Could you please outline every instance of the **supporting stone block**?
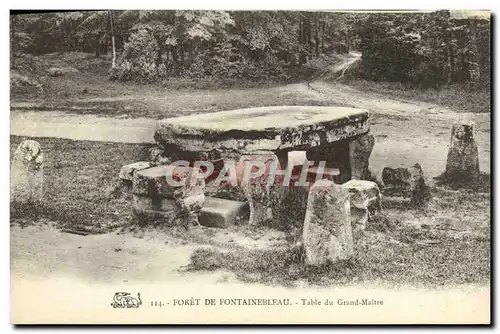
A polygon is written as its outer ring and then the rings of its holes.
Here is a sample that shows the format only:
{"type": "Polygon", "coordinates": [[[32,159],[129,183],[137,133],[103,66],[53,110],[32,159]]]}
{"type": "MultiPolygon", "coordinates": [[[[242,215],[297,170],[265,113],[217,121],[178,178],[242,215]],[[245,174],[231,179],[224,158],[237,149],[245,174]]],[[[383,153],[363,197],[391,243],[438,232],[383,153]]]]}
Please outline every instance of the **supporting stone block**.
{"type": "Polygon", "coordinates": [[[278,157],[273,154],[258,154],[254,155],[246,155],[241,157],[236,166],[237,179],[248,201],[250,210],[249,225],[260,225],[268,221],[272,218],[272,214],[270,198],[270,190],[275,180],[274,175],[280,167],[278,157]],[[265,169],[262,174],[254,177],[252,173],[257,173],[257,170],[248,167],[252,161],[258,161],[264,164],[265,169]],[[245,178],[245,170],[247,174],[249,176],[245,178]]]}
{"type": "Polygon", "coordinates": [[[362,135],[349,142],[349,154],[350,168],[351,174],[350,179],[355,179],[364,180],[371,179],[371,174],[369,170],[369,159],[374,146],[375,142],[373,135],[369,134],[362,135]]]}

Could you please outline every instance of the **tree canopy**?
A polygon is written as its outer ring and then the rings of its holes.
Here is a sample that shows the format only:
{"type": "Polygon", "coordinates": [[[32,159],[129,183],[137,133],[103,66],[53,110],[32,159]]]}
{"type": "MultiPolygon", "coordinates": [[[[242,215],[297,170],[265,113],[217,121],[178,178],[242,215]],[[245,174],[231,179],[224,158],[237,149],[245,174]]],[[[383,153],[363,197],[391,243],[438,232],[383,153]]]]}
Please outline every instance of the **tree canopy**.
{"type": "Polygon", "coordinates": [[[38,54],[75,51],[92,52],[98,57],[113,52],[112,78],[119,80],[134,80],[152,82],[175,76],[196,78],[211,76],[226,78],[264,79],[269,78],[285,79],[312,60],[323,58],[358,50],[362,52],[362,74],[366,79],[396,81],[427,85],[446,84],[457,82],[489,82],[490,44],[490,17],[468,17],[458,13],[447,11],[407,13],[317,12],[293,11],[244,11],[130,10],[64,12],[11,15],[11,52],[14,57],[23,53],[38,54]]]}

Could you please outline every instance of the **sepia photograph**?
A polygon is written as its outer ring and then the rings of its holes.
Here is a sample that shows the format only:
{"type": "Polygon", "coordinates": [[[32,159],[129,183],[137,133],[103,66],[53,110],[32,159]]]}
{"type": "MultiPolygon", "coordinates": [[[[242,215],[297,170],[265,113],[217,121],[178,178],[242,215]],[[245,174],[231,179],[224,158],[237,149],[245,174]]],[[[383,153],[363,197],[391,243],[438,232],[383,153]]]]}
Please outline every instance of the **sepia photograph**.
{"type": "Polygon", "coordinates": [[[150,10],[16,11],[9,12],[10,110],[10,322],[15,325],[36,324],[394,324],[462,324],[491,325],[491,116],[492,112],[491,39],[491,14],[489,10],[348,11],[344,10],[150,10]]]}

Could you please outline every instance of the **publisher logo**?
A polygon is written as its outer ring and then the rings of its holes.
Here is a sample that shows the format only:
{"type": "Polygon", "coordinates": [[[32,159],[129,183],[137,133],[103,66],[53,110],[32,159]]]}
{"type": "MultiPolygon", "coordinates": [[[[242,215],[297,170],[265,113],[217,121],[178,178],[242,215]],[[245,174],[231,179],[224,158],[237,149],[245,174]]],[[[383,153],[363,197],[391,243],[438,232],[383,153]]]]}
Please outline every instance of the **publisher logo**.
{"type": "Polygon", "coordinates": [[[140,296],[141,296],[140,293],[137,293],[137,298],[133,297],[130,293],[126,292],[116,292],[113,298],[113,303],[112,301],[111,306],[114,308],[138,308],[142,303],[140,296]]]}

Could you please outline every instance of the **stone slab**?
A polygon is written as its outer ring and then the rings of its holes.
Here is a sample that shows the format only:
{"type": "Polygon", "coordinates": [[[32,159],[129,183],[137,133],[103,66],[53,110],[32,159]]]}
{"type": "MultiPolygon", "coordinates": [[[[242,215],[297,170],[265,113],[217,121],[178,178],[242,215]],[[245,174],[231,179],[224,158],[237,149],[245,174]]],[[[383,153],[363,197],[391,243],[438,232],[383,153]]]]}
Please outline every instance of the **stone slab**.
{"type": "Polygon", "coordinates": [[[247,203],[239,201],[229,200],[211,197],[206,196],[205,199],[205,203],[200,212],[199,220],[201,225],[212,227],[224,228],[237,223],[237,219],[241,219],[243,220],[248,219],[249,212],[247,203]]]}

